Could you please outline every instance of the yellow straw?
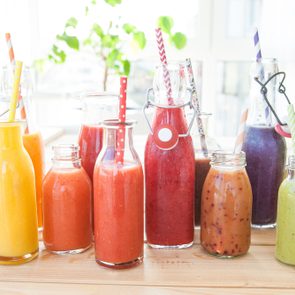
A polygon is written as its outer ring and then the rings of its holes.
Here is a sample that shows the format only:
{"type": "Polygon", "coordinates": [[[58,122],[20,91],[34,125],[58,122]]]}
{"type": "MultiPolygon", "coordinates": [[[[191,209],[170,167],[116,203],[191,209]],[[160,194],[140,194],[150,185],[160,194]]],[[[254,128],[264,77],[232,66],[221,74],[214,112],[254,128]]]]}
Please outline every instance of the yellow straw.
{"type": "Polygon", "coordinates": [[[18,100],[19,94],[19,87],[23,63],[20,61],[16,61],[16,65],[14,77],[13,89],[10,104],[10,108],[8,122],[13,122],[15,119],[15,114],[18,100]]]}

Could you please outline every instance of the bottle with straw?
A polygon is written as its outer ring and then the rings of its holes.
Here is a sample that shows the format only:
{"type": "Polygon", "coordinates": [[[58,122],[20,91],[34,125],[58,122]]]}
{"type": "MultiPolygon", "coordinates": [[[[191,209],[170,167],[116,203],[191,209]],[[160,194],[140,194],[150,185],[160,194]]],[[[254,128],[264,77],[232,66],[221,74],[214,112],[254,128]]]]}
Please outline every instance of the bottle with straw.
{"type": "Polygon", "coordinates": [[[148,246],[155,248],[186,248],[192,245],[194,237],[194,207],[195,169],[194,151],[191,136],[188,135],[189,129],[188,124],[184,115],[184,103],[190,99],[186,96],[182,96],[181,90],[185,88],[184,63],[176,63],[172,64],[167,61],[163,37],[160,29],[156,29],[156,39],[160,60],[160,65],[156,68],[153,85],[153,89],[149,90],[144,112],[150,107],[154,107],[154,117],[152,123],[147,121],[150,131],[145,148],[145,172],[146,194],[146,231],[148,246]]]}
{"type": "MultiPolygon", "coordinates": [[[[271,76],[276,73],[278,68],[276,59],[262,60],[257,30],[254,35],[254,43],[257,51],[255,56],[256,60],[253,66],[254,71],[251,77],[250,98],[247,123],[245,125],[246,109],[243,113],[235,149],[236,154],[240,151],[241,146],[246,155],[247,167],[246,167],[252,187],[253,197],[252,226],[262,228],[275,227],[278,190],[284,174],[284,170],[286,155],[286,145],[285,140],[276,132],[272,122],[265,102],[261,93],[261,86],[254,80],[257,78],[261,81],[265,81],[271,76]]],[[[267,96],[272,105],[275,105],[276,86],[276,78],[267,84],[267,96]]]]}
{"type": "Polygon", "coordinates": [[[118,120],[105,120],[103,123],[105,138],[102,150],[96,162],[93,175],[94,195],[95,253],[95,258],[97,263],[103,266],[113,268],[128,268],[140,264],[143,260],[143,194],[144,190],[143,185],[143,175],[142,166],[133,145],[133,137],[132,132],[135,122],[126,119],[127,77],[121,77],[120,82],[120,104],[118,120]]]}
{"type": "Polygon", "coordinates": [[[37,219],[35,182],[32,162],[23,145],[21,135],[21,123],[15,120],[15,116],[19,93],[19,87],[22,70],[22,62],[16,61],[13,88],[10,104],[9,116],[7,122],[0,122],[0,182],[1,186],[0,203],[0,211],[6,214],[0,214],[0,222],[1,226],[0,235],[0,264],[4,264],[8,265],[25,263],[37,257],[38,253],[38,242],[37,219]]]}

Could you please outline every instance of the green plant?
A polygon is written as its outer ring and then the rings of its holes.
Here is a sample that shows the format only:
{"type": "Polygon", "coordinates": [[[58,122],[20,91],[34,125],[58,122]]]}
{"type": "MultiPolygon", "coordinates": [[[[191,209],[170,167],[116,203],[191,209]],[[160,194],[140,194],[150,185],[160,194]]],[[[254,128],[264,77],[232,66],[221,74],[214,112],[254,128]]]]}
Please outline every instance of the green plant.
{"type": "MultiPolygon", "coordinates": [[[[71,17],[66,22],[62,33],[57,35],[54,43],[48,56],[49,60],[57,64],[66,62],[68,49],[78,51],[83,47],[91,48],[97,57],[101,59],[104,68],[103,79],[103,89],[106,90],[107,86],[107,80],[110,72],[120,75],[124,75],[128,76],[131,68],[131,64],[124,50],[124,46],[128,38],[132,40],[137,46],[141,50],[145,48],[146,44],[145,32],[139,30],[135,25],[128,23],[122,23],[120,18],[111,19],[105,27],[100,22],[93,22],[89,28],[87,36],[78,36],[78,28],[79,22],[75,17],[71,17]]],[[[161,16],[158,20],[158,26],[162,29],[164,33],[168,34],[170,43],[178,49],[182,49],[186,44],[186,36],[180,32],[172,33],[172,29],[174,23],[172,18],[168,16],[161,16]]],[[[91,2],[85,6],[85,16],[88,17],[91,11],[93,11],[97,5],[97,0],[91,0],[91,2]]],[[[105,3],[113,7],[120,5],[122,0],[99,0],[100,4],[105,3]]]]}

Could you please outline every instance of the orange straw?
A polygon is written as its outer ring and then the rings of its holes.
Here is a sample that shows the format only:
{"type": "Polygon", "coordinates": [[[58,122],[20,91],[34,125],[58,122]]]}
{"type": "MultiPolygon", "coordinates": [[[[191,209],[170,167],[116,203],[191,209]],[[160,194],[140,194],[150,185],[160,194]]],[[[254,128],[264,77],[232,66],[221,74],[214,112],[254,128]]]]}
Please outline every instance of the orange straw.
{"type": "Polygon", "coordinates": [[[239,154],[242,150],[242,148],[244,140],[246,127],[246,123],[248,115],[248,108],[246,108],[242,113],[240,120],[239,128],[238,133],[236,140],[234,151],[235,154],[239,154]]]}
{"type": "MultiPolygon", "coordinates": [[[[13,48],[11,40],[11,36],[10,33],[6,33],[5,36],[9,54],[10,62],[14,72],[15,72],[15,57],[13,48]]],[[[28,125],[27,120],[26,112],[22,97],[20,92],[19,91],[18,102],[20,108],[21,120],[22,118],[25,122],[25,133],[29,133],[28,125]]]]}
{"type": "Polygon", "coordinates": [[[127,77],[123,76],[121,77],[120,78],[120,94],[119,115],[119,126],[117,138],[117,145],[116,162],[120,164],[124,163],[124,157],[125,137],[125,128],[124,124],[126,120],[126,100],[127,94],[126,96],[127,84],[127,77]]]}

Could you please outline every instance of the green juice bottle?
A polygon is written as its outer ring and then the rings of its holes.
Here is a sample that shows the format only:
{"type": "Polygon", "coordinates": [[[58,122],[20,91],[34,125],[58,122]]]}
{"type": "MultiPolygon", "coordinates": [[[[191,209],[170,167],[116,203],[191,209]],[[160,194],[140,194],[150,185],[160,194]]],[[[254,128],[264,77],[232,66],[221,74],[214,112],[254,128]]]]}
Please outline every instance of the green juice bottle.
{"type": "Polygon", "coordinates": [[[295,156],[290,156],[288,166],[288,174],[287,178],[283,181],[279,189],[277,216],[276,248],[275,255],[277,259],[286,264],[295,265],[295,156]]]}

